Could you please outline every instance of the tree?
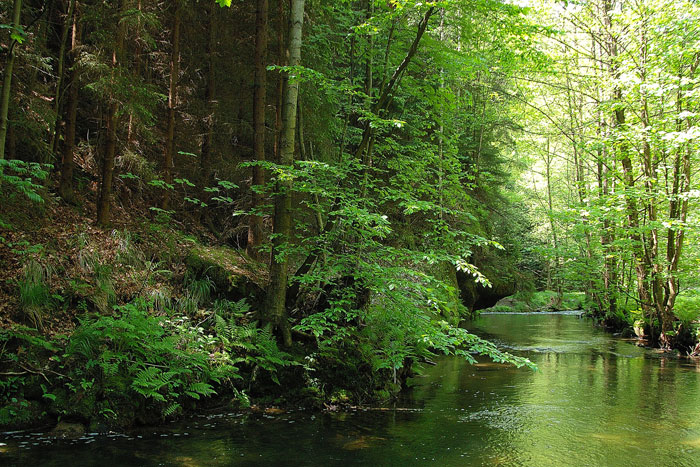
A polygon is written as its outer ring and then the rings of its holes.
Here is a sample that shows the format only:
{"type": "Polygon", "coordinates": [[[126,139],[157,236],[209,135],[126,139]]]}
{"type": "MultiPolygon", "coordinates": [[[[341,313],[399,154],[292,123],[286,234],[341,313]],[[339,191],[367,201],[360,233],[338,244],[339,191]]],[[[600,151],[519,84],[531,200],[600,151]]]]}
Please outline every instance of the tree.
{"type": "MultiPolygon", "coordinates": [[[[289,176],[277,179],[273,226],[272,258],[270,268],[270,282],[267,292],[266,310],[270,321],[280,330],[284,345],[289,347],[292,343],[291,329],[286,312],[286,298],[288,282],[289,248],[292,229],[292,180],[289,176]]],[[[284,167],[292,168],[294,156],[299,88],[299,79],[291,75],[286,83],[282,111],[282,125],[279,164],[284,167]]],[[[302,29],[304,14],[304,0],[292,0],[290,15],[290,28],[288,54],[290,71],[301,64],[302,29]]]]}
{"type": "Polygon", "coordinates": [[[3,81],[2,93],[0,96],[0,160],[5,159],[5,147],[8,128],[8,117],[9,105],[11,98],[11,86],[15,57],[15,50],[16,46],[23,38],[23,32],[20,25],[21,16],[22,0],[14,0],[13,5],[11,37],[8,58],[5,67],[3,81]]]}
{"type": "MultiPolygon", "coordinates": [[[[172,7],[174,10],[172,17],[172,33],[171,42],[172,48],[169,67],[170,75],[168,92],[167,113],[168,111],[165,148],[162,165],[163,177],[163,181],[167,184],[172,185],[173,181],[174,155],[174,144],[176,121],[176,114],[178,103],[178,83],[180,71],[180,39],[181,17],[182,6],[180,0],[176,0],[172,7]]],[[[170,194],[168,190],[164,190],[161,206],[162,210],[168,210],[170,203],[170,194]]]]}
{"type": "MultiPolygon", "coordinates": [[[[256,30],[254,63],[255,69],[255,76],[253,102],[254,159],[261,162],[266,161],[265,150],[266,77],[268,30],[268,0],[258,0],[256,14],[256,30]]],[[[263,201],[261,190],[265,182],[264,170],[261,165],[254,165],[251,186],[252,195],[251,210],[248,233],[247,252],[252,258],[260,258],[261,254],[259,250],[263,240],[263,228],[262,217],[257,211],[263,201]]]]}
{"type": "Polygon", "coordinates": [[[78,52],[80,38],[79,15],[79,6],[77,1],[73,0],[72,16],[71,39],[70,48],[68,55],[69,78],[66,88],[67,99],[64,118],[65,122],[64,142],[62,151],[61,172],[58,191],[60,196],[66,201],[72,203],[76,200],[73,188],[74,150],[75,145],[79,89],[79,75],[78,52]]]}

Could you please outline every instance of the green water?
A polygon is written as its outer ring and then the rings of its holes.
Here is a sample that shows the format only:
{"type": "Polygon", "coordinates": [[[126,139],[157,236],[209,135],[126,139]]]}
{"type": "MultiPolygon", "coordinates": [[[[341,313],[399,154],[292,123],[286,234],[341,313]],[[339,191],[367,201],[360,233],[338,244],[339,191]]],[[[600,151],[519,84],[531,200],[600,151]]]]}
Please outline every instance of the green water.
{"type": "Polygon", "coordinates": [[[0,434],[0,465],[172,465],[195,466],[239,465],[403,465],[602,466],[700,466],[700,365],[662,355],[615,338],[593,327],[591,323],[572,315],[483,315],[468,327],[520,355],[526,355],[539,365],[539,372],[484,363],[472,367],[455,358],[441,358],[436,366],[426,367],[423,377],[414,378],[414,385],[392,409],[330,413],[290,412],[279,415],[221,414],[197,417],[172,426],[109,436],[85,436],[82,440],[54,441],[41,434],[0,434]]]}

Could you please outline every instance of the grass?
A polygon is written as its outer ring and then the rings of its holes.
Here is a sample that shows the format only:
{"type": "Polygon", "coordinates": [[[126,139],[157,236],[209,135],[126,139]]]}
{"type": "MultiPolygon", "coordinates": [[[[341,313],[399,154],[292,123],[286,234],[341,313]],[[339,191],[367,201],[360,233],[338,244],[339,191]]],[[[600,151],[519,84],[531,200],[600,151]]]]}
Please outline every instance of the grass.
{"type": "Polygon", "coordinates": [[[19,282],[20,307],[26,319],[36,328],[43,328],[44,311],[50,306],[52,297],[50,293],[49,282],[51,275],[50,269],[35,260],[31,260],[23,267],[23,277],[19,282]]]}

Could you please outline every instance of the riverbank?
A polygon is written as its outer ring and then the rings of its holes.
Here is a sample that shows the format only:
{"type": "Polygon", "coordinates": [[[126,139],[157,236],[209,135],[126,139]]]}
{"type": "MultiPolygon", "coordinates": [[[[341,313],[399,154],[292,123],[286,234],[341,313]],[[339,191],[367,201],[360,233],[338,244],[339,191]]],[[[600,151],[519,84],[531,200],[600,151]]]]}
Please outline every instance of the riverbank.
{"type": "Polygon", "coordinates": [[[700,454],[700,370],[695,362],[658,353],[614,336],[575,316],[544,313],[525,315],[485,315],[468,325],[476,334],[496,340],[519,355],[531,358],[539,367],[537,373],[484,361],[472,366],[457,357],[441,357],[411,380],[411,388],[402,392],[398,400],[382,406],[385,410],[341,410],[336,412],[298,409],[272,413],[237,410],[202,413],[156,427],[143,427],[103,436],[87,433],[76,439],[56,439],[37,431],[6,436],[0,449],[0,463],[7,465],[90,465],[96,462],[117,465],[286,465],[290,463],[309,465],[424,465],[431,462],[443,466],[488,465],[523,465],[545,467],[556,465],[657,465],[694,466],[700,454]]]}
{"type": "MultiPolygon", "coordinates": [[[[651,346],[657,346],[654,336],[658,336],[658,320],[651,323],[643,318],[641,311],[635,308],[634,301],[628,301],[613,315],[602,315],[592,302],[588,301],[584,292],[567,292],[560,294],[554,291],[545,290],[534,292],[521,292],[502,299],[495,305],[481,311],[495,313],[521,313],[554,312],[579,310],[609,331],[624,337],[635,337],[651,346]]],[[[673,350],[684,356],[696,357],[700,356],[700,292],[692,289],[681,292],[673,310],[676,320],[674,339],[675,345],[673,350]]]]}
{"type": "MultiPolygon", "coordinates": [[[[95,208],[87,197],[74,207],[47,196],[46,204],[29,205],[6,203],[0,210],[0,361],[0,431],[47,425],[61,431],[58,421],[93,433],[139,425],[156,425],[212,406],[240,410],[252,405],[316,407],[359,404],[392,399],[401,389],[417,363],[437,353],[457,353],[470,360],[472,351],[519,365],[529,365],[528,361],[507,355],[494,346],[450,325],[441,313],[454,317],[455,291],[426,275],[420,277],[445,290],[439,306],[432,306],[429,320],[417,319],[409,301],[396,311],[382,308],[362,315],[353,307],[367,307],[366,302],[339,302],[335,287],[306,292],[303,310],[293,308],[294,345],[283,349],[265,321],[264,306],[268,266],[223,243],[196,222],[177,221],[163,212],[118,208],[118,221],[109,230],[94,227],[88,214],[95,208]],[[344,313],[330,321],[327,313],[344,313]],[[305,315],[316,321],[302,321],[305,315]]],[[[361,284],[348,284],[346,277],[337,282],[339,292],[353,286],[367,294],[369,277],[361,284]]],[[[401,299],[402,288],[395,288],[393,294],[401,299]]]]}

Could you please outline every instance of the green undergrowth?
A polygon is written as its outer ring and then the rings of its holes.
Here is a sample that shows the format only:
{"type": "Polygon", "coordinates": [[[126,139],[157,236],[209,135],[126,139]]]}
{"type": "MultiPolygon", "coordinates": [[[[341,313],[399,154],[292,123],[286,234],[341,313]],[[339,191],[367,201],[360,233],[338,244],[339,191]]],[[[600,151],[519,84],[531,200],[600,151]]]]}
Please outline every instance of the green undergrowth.
{"type": "MultiPolygon", "coordinates": [[[[688,289],[680,292],[676,299],[673,311],[676,318],[673,333],[676,337],[676,345],[682,351],[695,346],[700,339],[700,289],[688,289]]],[[[652,321],[644,316],[635,301],[619,309],[616,317],[622,325],[638,334],[649,338],[652,325],[657,335],[661,325],[655,317],[652,321]]]]}
{"type": "Polygon", "coordinates": [[[249,307],[243,302],[218,303],[203,322],[196,322],[185,314],[170,312],[164,315],[154,315],[151,302],[140,301],[116,307],[110,315],[94,315],[83,318],[71,336],[57,336],[49,340],[32,328],[18,328],[0,332],[0,366],[5,377],[0,382],[0,428],[13,428],[27,419],[46,417],[75,420],[87,424],[106,427],[131,425],[135,423],[156,423],[195,407],[198,402],[217,396],[226,397],[236,405],[245,406],[249,404],[248,390],[255,381],[268,379],[277,382],[277,371],[298,364],[291,355],[278,349],[274,338],[268,330],[260,328],[246,317],[249,307]],[[41,406],[41,412],[35,414],[37,405],[41,406]]]}

